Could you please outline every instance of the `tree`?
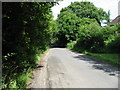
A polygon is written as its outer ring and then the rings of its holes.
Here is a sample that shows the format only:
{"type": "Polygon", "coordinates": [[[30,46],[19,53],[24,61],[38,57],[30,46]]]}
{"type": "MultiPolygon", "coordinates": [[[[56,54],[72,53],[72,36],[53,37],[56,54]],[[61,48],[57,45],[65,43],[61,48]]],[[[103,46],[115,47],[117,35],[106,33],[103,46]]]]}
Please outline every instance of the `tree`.
{"type": "Polygon", "coordinates": [[[85,18],[83,18],[81,19],[76,16],[76,14],[68,12],[64,11],[66,12],[62,12],[60,15],[59,13],[57,21],[58,23],[58,30],[59,28],[57,35],[59,43],[63,44],[65,47],[68,42],[78,40],[76,39],[80,38],[81,28],[80,27],[84,25],[88,25],[94,22],[96,22],[97,23],[95,19],[85,18]]]}
{"type": "MultiPolygon", "coordinates": [[[[94,22],[99,23],[99,25],[101,24],[103,20],[106,20],[106,22],[109,22],[109,13],[108,11],[108,15],[103,9],[95,7],[91,2],[73,2],[75,3],[71,3],[71,5],[68,5],[70,6],[64,8],[61,10],[59,15],[58,16],[57,21],[58,25],[57,23],[58,27],[58,35],[57,33],[58,40],[59,42],[64,43],[65,46],[68,42],[77,40],[80,36],[79,35],[81,27],[80,29],[80,27],[84,25],[88,25],[94,22]]],[[[90,28],[89,30],[91,30],[90,28]]]]}
{"type": "Polygon", "coordinates": [[[77,36],[77,32],[78,28],[77,30],[78,27],[76,26],[78,22],[78,19],[80,19],[76,16],[77,15],[70,12],[65,11],[65,12],[62,13],[58,15],[57,24],[58,22],[58,30],[59,28],[57,36],[59,41],[60,41],[61,45],[62,43],[66,43],[64,44],[67,45],[65,44],[71,40],[75,40],[77,36]]]}
{"type": "Polygon", "coordinates": [[[61,12],[61,13],[67,11],[67,12],[71,11],[69,12],[73,11],[71,12],[77,15],[76,16],[80,17],[78,18],[83,18],[83,17],[87,18],[96,19],[101,26],[101,22],[104,20],[106,20],[108,23],[110,19],[109,18],[109,12],[108,14],[101,8],[99,8],[95,7],[93,3],[89,2],[73,2],[75,3],[70,3],[72,4],[67,7],[62,9],[61,12]]]}

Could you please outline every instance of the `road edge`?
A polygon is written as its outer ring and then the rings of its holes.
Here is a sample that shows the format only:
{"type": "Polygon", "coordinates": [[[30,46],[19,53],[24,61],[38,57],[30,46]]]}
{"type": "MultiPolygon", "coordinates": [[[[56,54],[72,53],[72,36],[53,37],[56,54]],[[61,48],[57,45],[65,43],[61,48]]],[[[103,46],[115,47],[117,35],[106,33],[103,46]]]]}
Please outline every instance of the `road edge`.
{"type": "Polygon", "coordinates": [[[38,63],[39,66],[43,66],[41,68],[33,69],[32,72],[32,78],[27,84],[27,88],[46,88],[46,83],[47,85],[46,81],[47,75],[47,62],[49,55],[49,53],[50,49],[48,49],[42,56],[42,58],[38,63]],[[39,81],[38,80],[39,77],[39,81]],[[36,82],[37,80],[38,82],[36,82]]]}

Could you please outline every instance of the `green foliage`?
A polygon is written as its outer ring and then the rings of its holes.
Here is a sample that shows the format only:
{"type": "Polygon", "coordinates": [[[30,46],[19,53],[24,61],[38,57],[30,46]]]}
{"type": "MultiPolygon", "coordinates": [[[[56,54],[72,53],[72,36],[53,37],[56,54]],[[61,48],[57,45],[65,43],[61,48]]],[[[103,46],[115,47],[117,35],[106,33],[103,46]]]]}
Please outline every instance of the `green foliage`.
{"type": "Polygon", "coordinates": [[[120,53],[120,34],[118,35],[117,35],[113,37],[112,37],[111,41],[109,38],[108,41],[109,39],[109,44],[108,42],[106,46],[107,48],[108,49],[112,52],[120,53]]]}
{"type": "Polygon", "coordinates": [[[50,24],[51,28],[50,26],[51,31],[50,29],[51,33],[51,43],[55,43],[57,40],[56,36],[57,38],[58,28],[56,20],[52,20],[50,24]]]}
{"type": "Polygon", "coordinates": [[[57,37],[61,44],[64,43],[65,43],[66,46],[66,43],[70,41],[71,40],[76,40],[77,34],[77,28],[79,27],[76,26],[78,21],[78,17],[74,14],[69,12],[65,12],[61,13],[58,17],[57,21],[58,25],[57,23],[58,27],[58,30],[57,37]]]}
{"type": "Polygon", "coordinates": [[[76,14],[76,16],[80,17],[78,18],[83,18],[83,17],[87,18],[96,19],[100,25],[102,21],[105,20],[106,20],[108,23],[110,19],[109,18],[110,14],[109,16],[109,13],[107,13],[101,8],[99,8],[95,7],[93,3],[89,2],[73,2],[75,3],[70,3],[72,4],[67,7],[62,9],[61,12],[61,13],[67,11],[65,12],[69,12],[69,11],[75,14],[76,14]]]}
{"type": "Polygon", "coordinates": [[[50,8],[54,5],[54,3],[48,2],[49,3],[43,2],[23,3],[21,2],[17,3],[9,2],[11,3],[4,2],[2,6],[3,11],[2,13],[3,29],[2,33],[3,35],[2,40],[2,44],[3,64],[2,71],[3,71],[2,75],[4,79],[3,83],[6,84],[6,88],[15,87],[22,87],[20,85],[23,85],[24,85],[26,81],[26,78],[20,79],[23,81],[17,82],[20,81],[15,79],[18,75],[22,75],[19,77],[24,77],[26,74],[27,73],[21,74],[25,71],[27,71],[27,69],[36,65],[36,62],[38,58],[37,56],[44,52],[49,46],[50,44],[52,29],[50,29],[51,27],[50,23],[52,19],[52,13],[50,8]],[[17,83],[18,86],[14,86],[17,85],[14,83],[17,83]],[[12,86],[11,83],[11,82],[13,82],[12,86]],[[18,84],[18,83],[22,83],[19,85],[18,84]]]}
{"type": "MultiPolygon", "coordinates": [[[[67,44],[67,48],[78,51],[79,52],[90,51],[88,52],[101,53],[99,52],[106,53],[119,53],[120,51],[120,40],[119,25],[117,25],[110,27],[109,26],[105,27],[101,27],[96,23],[98,22],[93,22],[95,23],[88,24],[83,24],[83,26],[81,22],[80,26],[81,25],[79,28],[78,37],[76,41],[76,43],[71,42],[67,44]]],[[[83,22],[84,23],[84,19],[83,22]]]]}
{"type": "Polygon", "coordinates": [[[75,47],[83,51],[86,50],[93,52],[100,52],[103,50],[101,49],[104,45],[103,35],[100,28],[100,26],[96,23],[92,23],[88,25],[84,25],[80,27],[79,34],[79,39],[78,37],[77,42],[75,46],[75,47]]]}
{"type": "Polygon", "coordinates": [[[67,48],[69,49],[73,49],[75,44],[76,44],[76,41],[72,41],[68,43],[67,44],[67,48]]]}
{"type": "Polygon", "coordinates": [[[109,26],[102,28],[102,29],[104,40],[106,51],[106,52],[111,53],[111,52],[116,53],[120,53],[120,24],[110,27],[109,26]]]}

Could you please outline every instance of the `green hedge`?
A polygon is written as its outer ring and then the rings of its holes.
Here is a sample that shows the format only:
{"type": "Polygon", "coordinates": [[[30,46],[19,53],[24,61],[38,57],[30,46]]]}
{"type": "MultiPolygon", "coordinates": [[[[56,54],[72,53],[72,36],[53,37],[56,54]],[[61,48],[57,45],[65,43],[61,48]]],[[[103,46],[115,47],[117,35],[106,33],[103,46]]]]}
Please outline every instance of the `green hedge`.
{"type": "Polygon", "coordinates": [[[120,51],[120,37],[119,28],[119,24],[111,27],[109,26],[105,27],[101,27],[96,23],[92,23],[88,25],[85,25],[81,26],[79,32],[79,36],[78,36],[79,38],[75,41],[74,42],[72,41],[69,43],[67,45],[68,48],[82,52],[87,51],[95,53],[119,53],[120,51]]]}
{"type": "MultiPolygon", "coordinates": [[[[50,8],[54,5],[54,3],[48,2],[49,3],[43,2],[39,2],[41,3],[36,2],[30,3],[25,3],[19,2],[15,3],[11,2],[7,3],[8,2],[4,2],[2,6],[3,11],[2,14],[3,28],[2,35],[2,52],[3,58],[2,56],[3,61],[2,64],[3,64],[2,68],[3,84],[5,84],[1,87],[6,88],[10,88],[11,86],[10,87],[11,82],[15,81],[16,79],[19,75],[23,75],[24,72],[27,72],[28,69],[35,66],[38,59],[37,57],[42,53],[49,47],[51,38],[52,29],[49,28],[51,28],[50,23],[52,19],[52,13],[50,8]]],[[[16,86],[17,84],[20,89],[24,83],[20,85],[19,81],[16,81],[16,86]]]]}

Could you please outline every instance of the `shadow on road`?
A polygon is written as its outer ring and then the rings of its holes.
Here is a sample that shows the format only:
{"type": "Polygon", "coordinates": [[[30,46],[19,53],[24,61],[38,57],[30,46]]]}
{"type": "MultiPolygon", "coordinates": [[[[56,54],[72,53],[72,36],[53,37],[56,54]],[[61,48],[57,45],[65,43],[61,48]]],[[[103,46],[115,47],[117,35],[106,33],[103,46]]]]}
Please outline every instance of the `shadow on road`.
{"type": "Polygon", "coordinates": [[[78,58],[76,59],[84,61],[90,64],[93,69],[103,70],[103,71],[107,73],[111,76],[118,76],[119,72],[118,74],[119,71],[117,67],[114,67],[102,61],[95,59],[91,59],[93,58],[88,57],[85,55],[77,55],[79,56],[74,56],[74,58],[78,58]]]}
{"type": "Polygon", "coordinates": [[[34,69],[40,69],[44,67],[45,66],[41,65],[38,64],[32,67],[34,69]]]}

